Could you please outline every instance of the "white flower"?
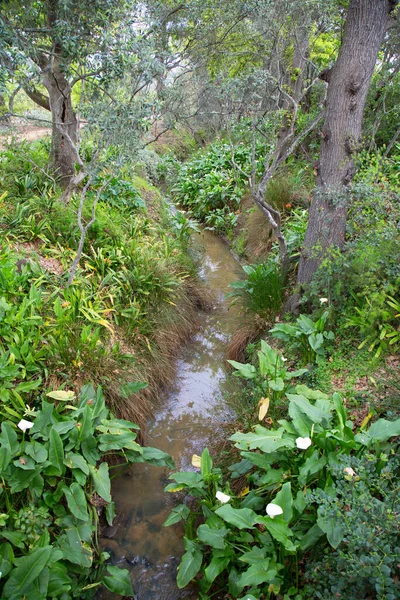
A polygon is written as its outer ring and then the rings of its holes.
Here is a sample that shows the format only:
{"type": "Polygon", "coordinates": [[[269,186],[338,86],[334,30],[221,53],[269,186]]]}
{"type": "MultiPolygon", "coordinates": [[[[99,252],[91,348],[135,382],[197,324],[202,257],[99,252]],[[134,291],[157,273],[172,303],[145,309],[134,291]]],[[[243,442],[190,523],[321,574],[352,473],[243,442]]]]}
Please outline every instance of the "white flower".
{"type": "Polygon", "coordinates": [[[328,298],[320,298],[320,303],[323,304],[328,302],[328,298]]]}
{"type": "Polygon", "coordinates": [[[352,477],[356,475],[355,471],[350,467],[345,467],[347,468],[344,468],[343,472],[352,477]]]}
{"type": "Polygon", "coordinates": [[[276,516],[283,514],[283,509],[278,505],[273,503],[269,503],[266,508],[266,512],[271,519],[272,519],[276,516]]]}
{"type": "Polygon", "coordinates": [[[296,444],[297,448],[304,450],[306,450],[312,443],[311,439],[308,437],[298,437],[296,440],[296,444]]]}
{"type": "Polygon", "coordinates": [[[216,498],[222,503],[228,503],[231,498],[230,496],[220,491],[217,491],[216,494],[216,498]]]}
{"type": "Polygon", "coordinates": [[[285,362],[289,359],[285,358],[282,354],[281,359],[284,363],[285,362]]]}
{"type": "Polygon", "coordinates": [[[26,420],[24,419],[23,419],[17,424],[18,428],[25,432],[31,428],[32,426],[33,428],[34,423],[26,420]]]}

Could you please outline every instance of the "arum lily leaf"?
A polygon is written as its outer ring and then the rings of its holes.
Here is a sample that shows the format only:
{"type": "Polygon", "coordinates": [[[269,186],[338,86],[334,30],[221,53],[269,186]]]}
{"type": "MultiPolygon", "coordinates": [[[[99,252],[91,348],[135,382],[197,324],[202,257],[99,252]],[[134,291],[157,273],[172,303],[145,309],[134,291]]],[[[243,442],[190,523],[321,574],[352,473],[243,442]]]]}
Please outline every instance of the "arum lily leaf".
{"type": "Polygon", "coordinates": [[[230,562],[231,558],[229,557],[217,556],[213,556],[211,561],[209,565],[205,569],[205,576],[208,582],[211,583],[215,580],[218,575],[223,572],[230,562]]]}
{"type": "Polygon", "coordinates": [[[228,533],[229,529],[223,528],[219,529],[211,528],[206,524],[203,524],[198,527],[197,531],[197,535],[199,540],[213,548],[220,549],[224,549],[225,545],[224,536],[228,533]]]}
{"type": "Polygon", "coordinates": [[[239,509],[234,509],[230,504],[225,504],[217,509],[215,513],[219,516],[226,522],[239,528],[240,529],[252,529],[255,523],[257,518],[257,514],[252,510],[247,508],[239,509]]]}
{"type": "MultiPolygon", "coordinates": [[[[178,588],[181,589],[185,587],[196,575],[200,569],[202,563],[203,555],[198,546],[192,543],[188,550],[183,554],[181,562],[178,568],[177,583],[178,588]]],[[[187,538],[185,538],[185,542],[188,542],[187,538]]]]}
{"type": "Polygon", "coordinates": [[[267,558],[262,562],[257,563],[250,566],[240,577],[238,583],[239,587],[256,586],[271,581],[275,577],[277,573],[277,569],[272,569],[268,570],[268,566],[271,560],[267,558]]]}
{"type": "Polygon", "coordinates": [[[109,590],[113,593],[118,595],[125,596],[133,596],[133,591],[130,579],[129,571],[126,569],[120,569],[119,567],[108,565],[107,568],[107,572],[110,574],[104,576],[102,581],[105,586],[109,590]]]}
{"type": "Polygon", "coordinates": [[[108,463],[103,462],[98,469],[90,465],[89,467],[94,486],[94,488],[98,495],[102,498],[108,503],[112,502],[111,493],[111,486],[110,481],[108,463]]]}
{"type": "Polygon", "coordinates": [[[87,502],[86,497],[84,491],[81,486],[77,483],[72,483],[70,487],[64,487],[64,493],[67,500],[68,507],[72,514],[79,519],[83,520],[87,520],[89,517],[87,507],[87,502]]]}
{"type": "Polygon", "coordinates": [[[8,598],[13,597],[17,598],[30,593],[31,584],[35,581],[46,566],[50,558],[53,549],[50,545],[44,548],[39,548],[34,550],[23,558],[16,568],[12,570],[7,581],[6,582],[2,594],[4,598],[8,598]]]}

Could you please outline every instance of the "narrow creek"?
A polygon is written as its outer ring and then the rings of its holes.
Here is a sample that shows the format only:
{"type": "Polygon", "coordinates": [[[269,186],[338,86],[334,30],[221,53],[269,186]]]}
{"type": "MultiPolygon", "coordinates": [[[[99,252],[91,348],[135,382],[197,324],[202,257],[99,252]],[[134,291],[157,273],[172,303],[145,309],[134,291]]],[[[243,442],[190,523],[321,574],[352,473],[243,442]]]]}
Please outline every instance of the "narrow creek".
{"type": "MultiPolygon", "coordinates": [[[[229,308],[230,301],[225,298],[230,283],[241,277],[241,268],[224,242],[208,230],[195,235],[194,244],[204,247],[200,275],[213,295],[213,307],[210,313],[199,313],[199,330],[182,350],[177,362],[176,384],[166,397],[148,431],[147,443],[168,452],[175,461],[176,470],[192,470],[191,459],[193,454],[200,454],[214,436],[227,416],[227,409],[223,404],[225,377],[224,367],[226,346],[234,329],[235,312],[229,308]]],[[[178,590],[176,583],[176,570],[183,552],[182,529],[179,525],[163,528],[162,524],[173,506],[173,498],[162,490],[168,482],[168,469],[135,464],[128,473],[115,479],[113,483],[113,498],[115,502],[118,522],[109,539],[101,539],[102,547],[111,553],[113,563],[130,570],[135,593],[134,600],[177,600],[197,597],[191,590],[178,590]]],[[[114,597],[102,594],[101,599],[114,597]]]]}

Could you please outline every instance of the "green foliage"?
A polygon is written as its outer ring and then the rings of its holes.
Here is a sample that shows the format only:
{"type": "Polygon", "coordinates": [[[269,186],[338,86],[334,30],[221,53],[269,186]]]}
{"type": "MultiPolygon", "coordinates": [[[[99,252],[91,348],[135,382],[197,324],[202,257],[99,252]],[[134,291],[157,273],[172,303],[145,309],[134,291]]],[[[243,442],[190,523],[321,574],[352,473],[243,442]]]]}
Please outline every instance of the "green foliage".
{"type": "MultiPolygon", "coordinates": [[[[393,422],[380,419],[367,430],[354,431],[341,398],[337,393],[331,398],[320,392],[299,384],[292,393],[287,393],[289,419],[281,419],[270,430],[258,424],[249,433],[237,432],[231,438],[241,455],[241,461],[231,467],[234,478],[247,474],[247,486],[235,496],[225,485],[225,494],[219,493],[222,486],[220,471],[213,469],[211,461],[207,471],[174,473],[171,477],[176,483],[168,484],[167,491],[184,491],[198,498],[198,513],[187,511],[187,505],[181,505],[179,516],[186,521],[186,552],[181,563],[179,585],[183,586],[195,577],[202,599],[211,598],[217,589],[227,589],[233,598],[263,598],[281,594],[286,598],[309,599],[312,583],[306,592],[302,591],[298,564],[312,551],[312,556],[320,557],[327,547],[327,561],[332,555],[332,548],[341,556],[347,552],[350,534],[359,538],[351,547],[358,553],[345,565],[350,569],[364,560],[360,541],[370,527],[357,509],[363,501],[366,485],[370,494],[367,502],[377,506],[377,515],[383,511],[393,522],[389,529],[398,535],[398,524],[394,518],[396,509],[391,502],[395,495],[382,498],[381,491],[387,489],[394,491],[394,484],[388,464],[388,440],[400,433],[400,419],[393,422]],[[362,471],[361,465],[373,462],[377,478],[381,478],[381,487],[375,486],[362,471]],[[354,533],[352,522],[359,528],[354,533]]],[[[387,558],[377,563],[371,546],[372,564],[365,558],[365,578],[373,578],[381,587],[376,591],[390,592],[396,579],[396,558],[390,558],[391,547],[398,554],[396,538],[388,545],[386,533],[382,533],[380,543],[387,558]]],[[[176,523],[176,514],[166,524],[176,523]]],[[[328,583],[334,580],[333,574],[328,583]]]]}
{"type": "Polygon", "coordinates": [[[290,371],[285,365],[286,360],[283,355],[272,348],[263,340],[261,340],[261,349],[257,352],[258,362],[257,367],[251,364],[244,364],[231,360],[227,360],[236,370],[235,375],[251,381],[255,384],[256,395],[261,398],[267,398],[269,406],[275,407],[290,390],[293,386],[292,379],[300,377],[307,372],[307,369],[302,369],[295,371],[290,371]]]}
{"type": "Polygon", "coordinates": [[[22,419],[17,426],[9,421],[2,421],[0,439],[0,466],[2,485],[0,500],[1,517],[0,536],[3,542],[0,546],[1,566],[1,597],[5,599],[26,596],[42,599],[51,598],[90,598],[92,589],[102,584],[117,595],[132,595],[132,590],[128,571],[104,564],[110,555],[101,553],[96,543],[98,520],[97,506],[112,506],[108,454],[117,455],[127,463],[147,462],[171,466],[172,462],[168,455],[153,448],[143,448],[136,441],[137,426],[131,422],[117,419],[108,411],[100,388],[96,391],[88,384],[82,388],[79,399],[74,403],[75,397],[73,392],[57,391],[47,394],[58,403],[43,401],[40,409],[29,412],[30,421],[22,419]],[[152,459],[148,460],[145,453],[150,451],[152,459]]]}
{"type": "Polygon", "coordinates": [[[325,259],[316,275],[311,290],[313,299],[323,296],[328,297],[330,302],[332,322],[337,324],[343,335],[350,335],[345,331],[349,327],[357,328],[360,336],[358,343],[366,346],[378,354],[391,349],[390,341],[396,338],[395,332],[398,325],[397,310],[388,302],[398,302],[398,294],[400,278],[400,242],[398,234],[400,220],[399,201],[398,196],[378,186],[367,186],[359,184],[353,186],[351,204],[347,229],[348,237],[343,253],[332,252],[331,256],[325,259]]]}
{"type": "Polygon", "coordinates": [[[398,585],[400,550],[400,528],[399,521],[396,517],[400,508],[396,483],[398,479],[400,466],[398,457],[384,455],[378,456],[368,455],[360,459],[353,457],[344,457],[332,470],[336,481],[335,496],[329,495],[320,490],[314,494],[314,498],[326,520],[331,518],[335,520],[339,513],[342,517],[341,524],[343,536],[343,542],[337,549],[326,551],[321,555],[315,554],[308,564],[304,577],[306,583],[304,593],[313,598],[325,598],[339,595],[349,600],[354,600],[368,596],[383,600],[395,600],[398,594],[398,585]],[[349,489],[348,480],[349,476],[340,476],[345,469],[354,471],[353,482],[349,489]]]}
{"type": "Polygon", "coordinates": [[[324,356],[325,352],[324,345],[326,340],[333,340],[334,336],[333,332],[324,330],[329,316],[329,311],[326,311],[315,321],[305,315],[300,315],[293,324],[281,323],[276,324],[269,332],[272,336],[289,344],[294,350],[298,352],[301,360],[304,365],[317,361],[317,357],[324,356]]]}
{"type": "MultiPolygon", "coordinates": [[[[221,142],[215,142],[207,150],[196,154],[182,166],[172,190],[176,202],[190,209],[196,219],[203,220],[212,228],[221,233],[231,233],[236,223],[235,211],[237,210],[244,188],[243,176],[237,174],[233,166],[230,146],[221,142]]],[[[235,161],[242,166],[249,160],[250,150],[242,144],[235,154],[235,161]]]]}
{"type": "Polygon", "coordinates": [[[247,279],[236,281],[229,285],[234,290],[227,295],[234,299],[233,304],[238,303],[243,311],[243,312],[258,315],[265,320],[272,321],[280,310],[282,303],[284,289],[279,265],[272,261],[255,265],[244,265],[243,269],[247,276],[247,279]]]}

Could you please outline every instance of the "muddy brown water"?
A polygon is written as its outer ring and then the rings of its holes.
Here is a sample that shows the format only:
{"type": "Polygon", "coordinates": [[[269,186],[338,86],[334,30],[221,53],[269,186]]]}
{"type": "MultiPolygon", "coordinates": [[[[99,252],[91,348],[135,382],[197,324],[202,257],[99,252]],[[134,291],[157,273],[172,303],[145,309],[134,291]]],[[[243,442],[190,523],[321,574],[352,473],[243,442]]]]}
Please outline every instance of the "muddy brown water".
{"type": "MultiPolygon", "coordinates": [[[[225,373],[224,369],[226,346],[235,327],[236,314],[225,297],[231,282],[241,277],[242,269],[224,242],[209,231],[204,231],[195,237],[195,245],[204,247],[200,273],[213,295],[214,303],[211,312],[199,314],[200,326],[197,333],[182,350],[178,360],[176,384],[166,397],[154,420],[150,425],[146,442],[169,453],[175,461],[176,470],[192,470],[191,459],[193,454],[199,454],[218,433],[221,426],[229,417],[228,409],[224,404],[225,373]]],[[[108,534],[112,538],[100,540],[102,548],[110,552],[112,562],[130,571],[136,600],[180,600],[185,598],[196,599],[197,595],[193,589],[179,590],[176,585],[176,572],[183,550],[183,528],[178,524],[163,529],[162,525],[174,504],[174,497],[163,491],[168,479],[168,469],[144,465],[133,465],[131,470],[113,481],[112,491],[117,515],[116,526],[108,534]]],[[[105,600],[116,596],[103,593],[98,597],[105,600]]]]}

